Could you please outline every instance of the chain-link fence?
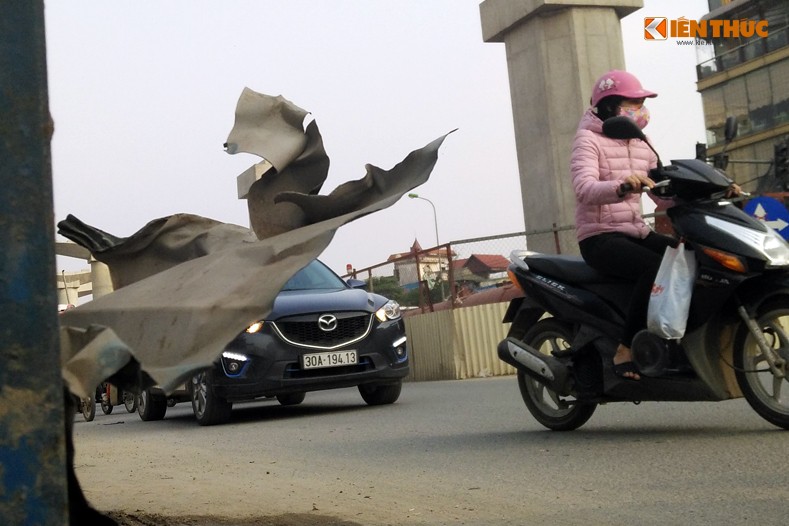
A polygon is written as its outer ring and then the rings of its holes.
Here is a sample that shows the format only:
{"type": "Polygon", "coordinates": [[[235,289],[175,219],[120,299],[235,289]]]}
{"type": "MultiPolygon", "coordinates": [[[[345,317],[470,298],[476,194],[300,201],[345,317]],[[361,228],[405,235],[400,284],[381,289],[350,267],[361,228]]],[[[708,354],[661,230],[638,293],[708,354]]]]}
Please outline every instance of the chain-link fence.
{"type": "MultiPolygon", "coordinates": [[[[542,247],[549,247],[551,253],[561,253],[560,235],[573,235],[574,225],[544,229],[458,240],[436,247],[416,250],[390,257],[388,261],[361,269],[356,269],[342,277],[367,281],[367,289],[399,302],[407,314],[411,312],[429,312],[476,304],[507,300],[518,291],[511,291],[507,271],[511,251],[527,249],[527,237],[531,244],[542,247]]],[[[665,213],[658,212],[654,214],[645,214],[645,219],[662,231],[665,213]]]]}
{"type": "Polygon", "coordinates": [[[423,312],[453,308],[461,305],[464,299],[472,295],[498,288],[510,284],[506,274],[511,251],[525,249],[527,232],[506,234],[454,241],[437,247],[412,251],[392,257],[388,261],[361,269],[356,269],[342,277],[367,281],[367,289],[398,301],[406,312],[416,310],[423,312]]]}

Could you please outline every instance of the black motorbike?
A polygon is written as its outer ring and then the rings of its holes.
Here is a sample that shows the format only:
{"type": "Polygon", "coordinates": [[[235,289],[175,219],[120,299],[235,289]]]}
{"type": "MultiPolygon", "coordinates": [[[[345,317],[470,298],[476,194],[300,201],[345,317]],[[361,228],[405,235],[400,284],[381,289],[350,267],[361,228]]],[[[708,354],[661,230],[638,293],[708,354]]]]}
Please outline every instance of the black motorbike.
{"type": "MultiPolygon", "coordinates": [[[[743,212],[725,196],[732,182],[724,173],[700,160],[673,160],[669,166],[659,164],[650,176],[659,183],[650,191],[675,203],[666,211],[675,232],[695,254],[697,270],[685,335],[679,340],[666,340],[644,329],[632,340],[633,359],[640,372],[640,381],[614,375],[612,360],[624,322],[632,284],[601,275],[577,256],[553,255],[522,251],[513,252],[509,272],[511,279],[525,295],[512,301],[503,320],[511,323],[507,338],[498,345],[499,358],[516,368],[520,391],[528,410],[541,424],[552,430],[575,430],[589,420],[599,404],[624,401],[719,401],[743,396],[759,415],[776,426],[789,430],[789,386],[786,367],[789,360],[789,245],[770,227],[743,212]]],[[[604,122],[604,133],[612,138],[647,140],[639,128],[627,117],[615,117],[604,122]]]]}

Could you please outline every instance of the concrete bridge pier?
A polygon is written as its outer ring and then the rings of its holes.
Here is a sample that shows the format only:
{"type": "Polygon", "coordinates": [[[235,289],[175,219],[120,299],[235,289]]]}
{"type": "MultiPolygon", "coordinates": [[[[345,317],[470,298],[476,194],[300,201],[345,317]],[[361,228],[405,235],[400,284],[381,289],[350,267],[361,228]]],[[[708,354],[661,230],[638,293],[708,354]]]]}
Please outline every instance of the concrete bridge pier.
{"type": "MultiPolygon", "coordinates": [[[[503,42],[506,49],[523,207],[526,230],[549,230],[554,226],[573,225],[575,200],[569,173],[569,159],[571,143],[580,117],[589,105],[592,83],[608,69],[624,69],[624,57],[620,19],[643,6],[642,0],[486,0],[480,4],[483,41],[488,42],[503,42]]],[[[549,253],[557,253],[557,242],[552,234],[530,236],[527,241],[529,249],[549,253]]],[[[566,230],[558,234],[559,252],[577,254],[578,250],[574,230],[566,230]]]]}

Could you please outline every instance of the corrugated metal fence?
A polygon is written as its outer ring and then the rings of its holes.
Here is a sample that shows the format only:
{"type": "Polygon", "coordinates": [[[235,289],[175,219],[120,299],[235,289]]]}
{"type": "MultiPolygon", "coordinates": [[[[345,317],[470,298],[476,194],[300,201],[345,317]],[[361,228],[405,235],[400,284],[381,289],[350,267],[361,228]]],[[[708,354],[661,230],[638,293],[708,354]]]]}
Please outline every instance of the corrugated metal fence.
{"type": "Polygon", "coordinates": [[[460,379],[473,377],[496,376],[514,374],[515,369],[499,360],[496,353],[497,344],[506,337],[508,325],[501,322],[508,304],[504,302],[427,313],[409,317],[405,321],[410,353],[411,373],[407,380],[418,381],[460,379]]]}
{"type": "Polygon", "coordinates": [[[407,380],[417,381],[457,379],[515,374],[515,369],[497,358],[497,344],[505,338],[509,327],[501,321],[508,305],[501,286],[506,279],[503,268],[491,269],[497,276],[483,276],[479,283],[468,282],[468,273],[463,273],[457,263],[475,256],[487,257],[493,255],[505,260],[510,251],[526,247],[526,235],[554,235],[564,227],[543,231],[522,232],[456,241],[428,249],[412,248],[410,252],[394,255],[385,262],[362,269],[356,269],[343,276],[367,280],[368,289],[395,299],[412,312],[420,312],[405,318],[410,354],[411,373],[407,380]],[[435,267],[436,283],[429,284],[424,275],[424,268],[435,267]],[[406,289],[401,282],[409,280],[407,271],[413,274],[411,280],[418,280],[419,289],[406,289]],[[484,300],[468,301],[463,294],[470,286],[475,299],[484,296],[484,300]],[[433,295],[438,298],[433,304],[433,295]],[[490,284],[498,281],[498,286],[490,284]]]}

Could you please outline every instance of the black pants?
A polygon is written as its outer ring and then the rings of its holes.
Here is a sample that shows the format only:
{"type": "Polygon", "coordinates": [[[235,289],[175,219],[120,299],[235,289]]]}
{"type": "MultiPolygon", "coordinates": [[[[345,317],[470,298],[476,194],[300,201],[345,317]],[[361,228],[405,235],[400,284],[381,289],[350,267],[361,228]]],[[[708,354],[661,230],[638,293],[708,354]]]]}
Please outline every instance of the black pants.
{"type": "Polygon", "coordinates": [[[647,308],[652,286],[667,246],[677,246],[677,239],[652,232],[644,239],[637,238],[618,233],[608,233],[596,235],[579,242],[581,254],[587,264],[606,275],[626,279],[634,282],[633,292],[626,313],[626,327],[621,339],[623,345],[630,347],[635,334],[646,327],[647,308]]]}

